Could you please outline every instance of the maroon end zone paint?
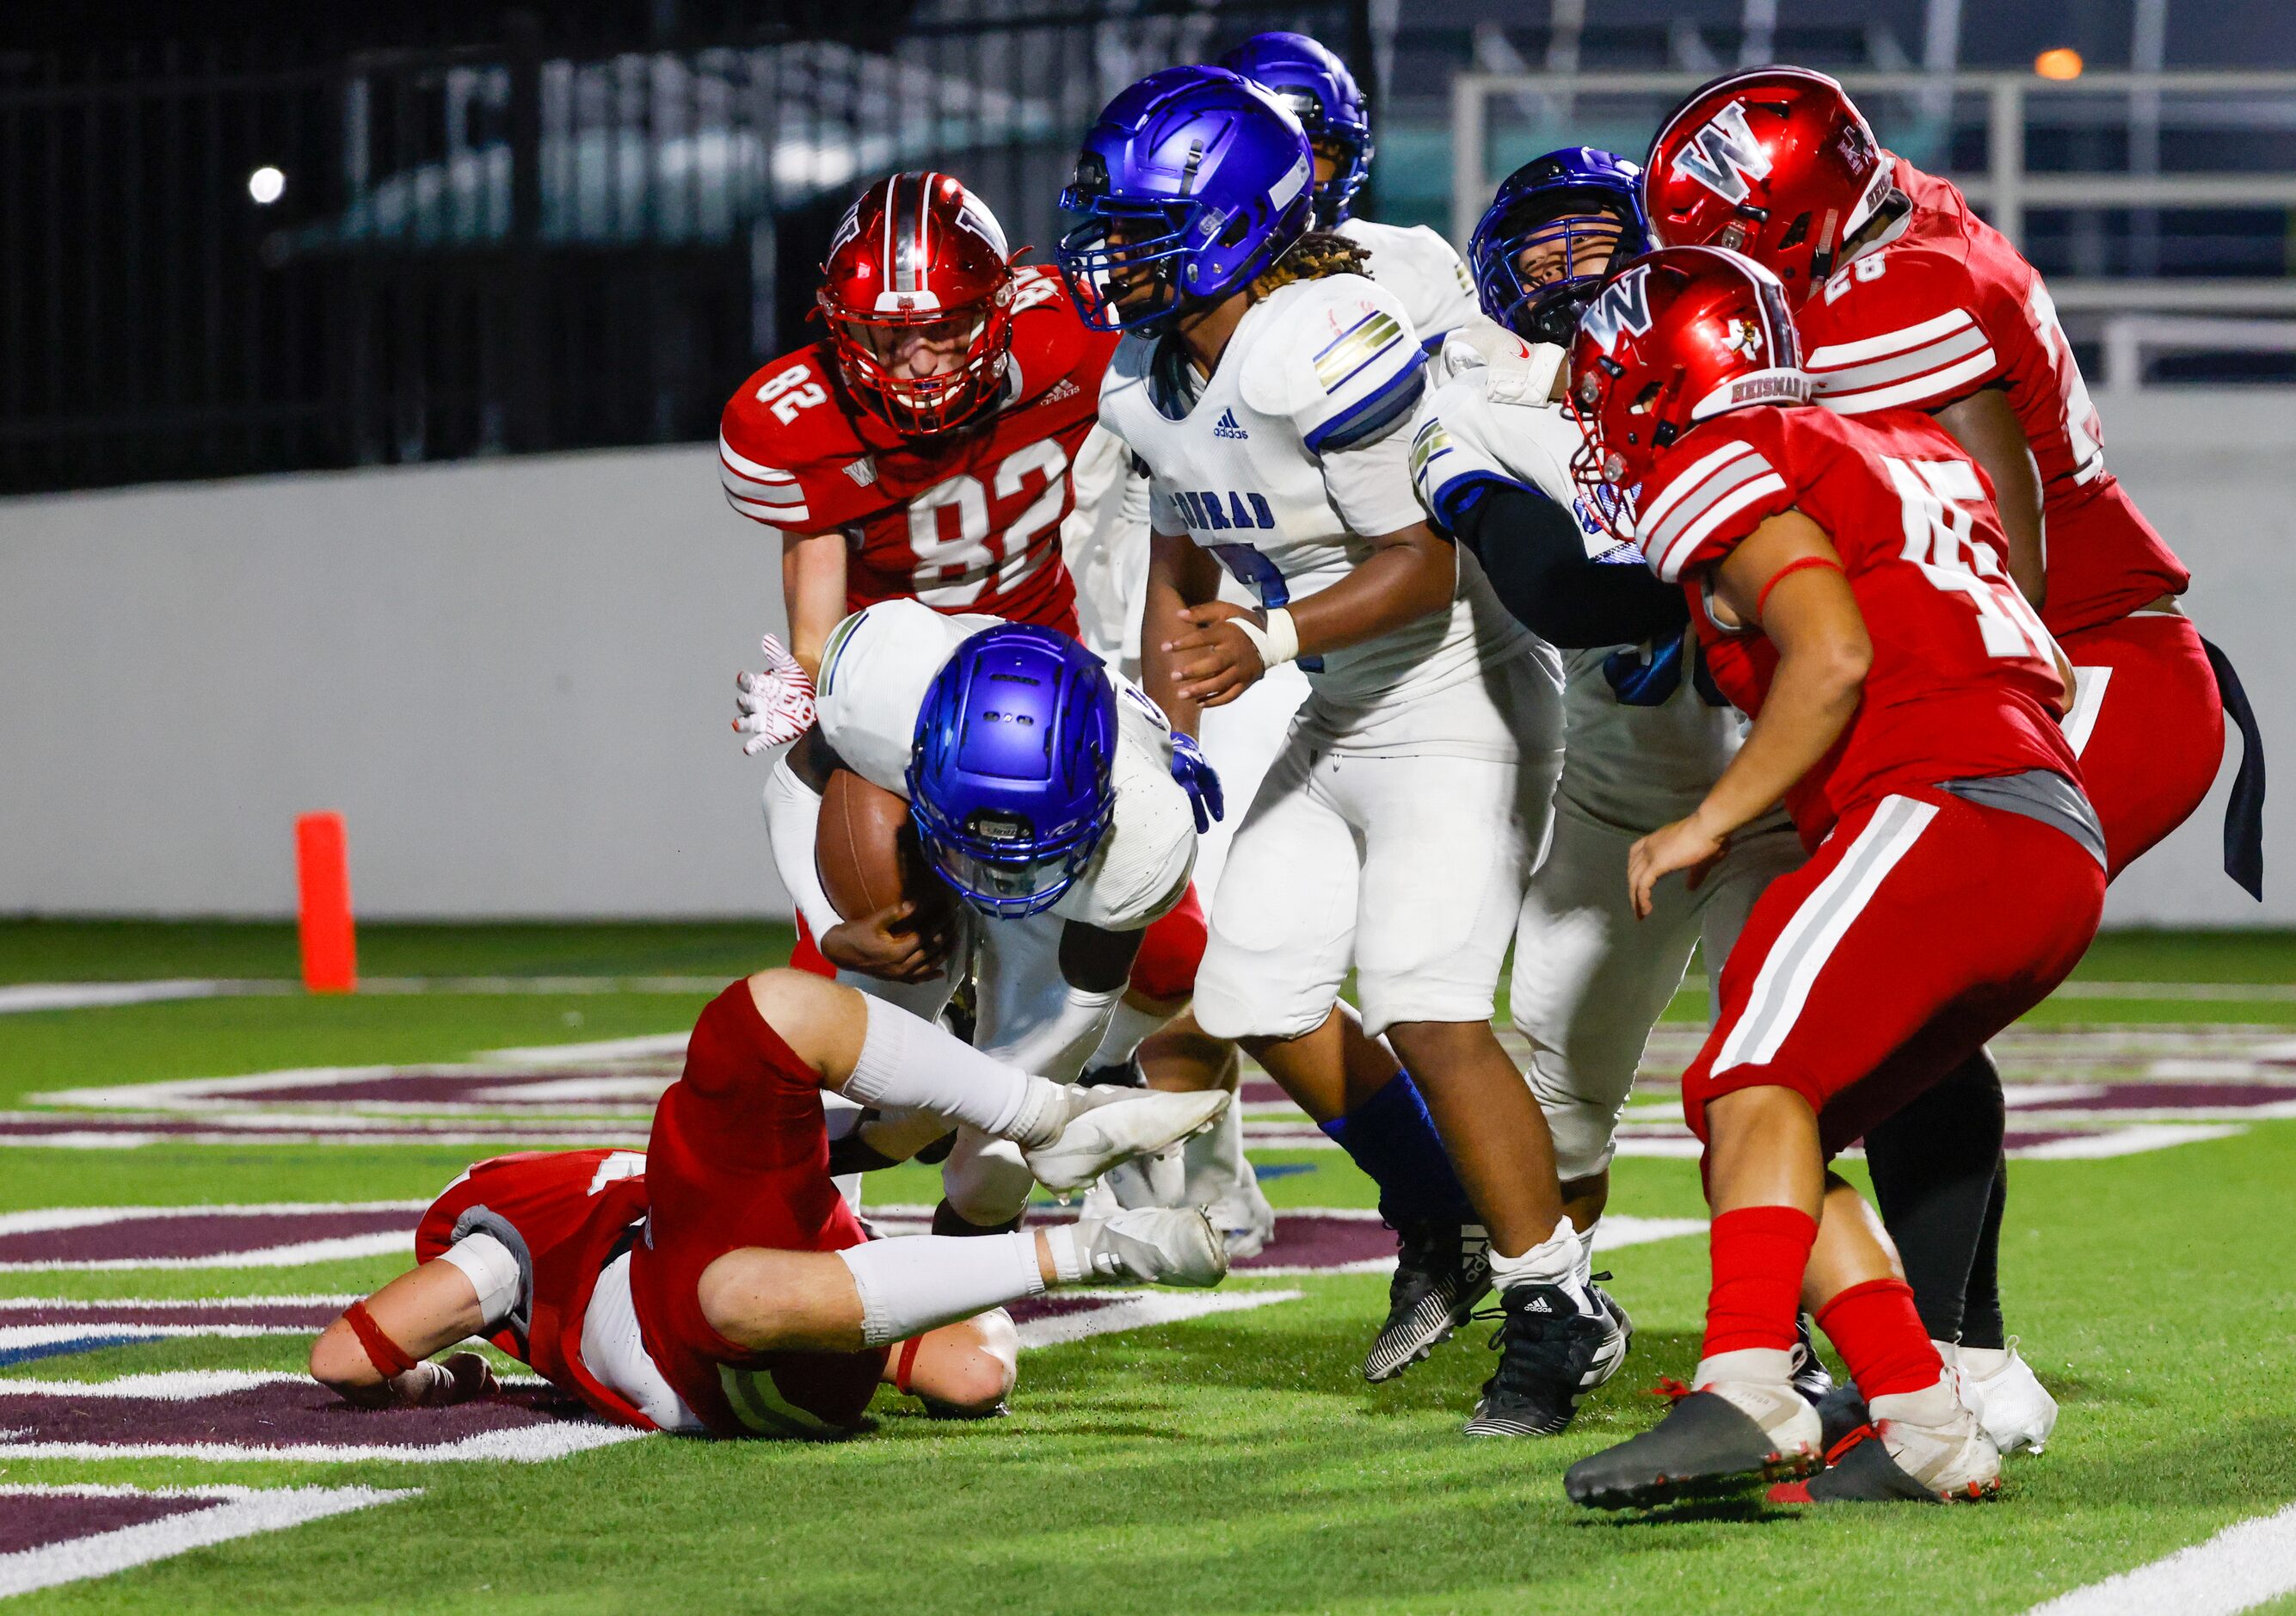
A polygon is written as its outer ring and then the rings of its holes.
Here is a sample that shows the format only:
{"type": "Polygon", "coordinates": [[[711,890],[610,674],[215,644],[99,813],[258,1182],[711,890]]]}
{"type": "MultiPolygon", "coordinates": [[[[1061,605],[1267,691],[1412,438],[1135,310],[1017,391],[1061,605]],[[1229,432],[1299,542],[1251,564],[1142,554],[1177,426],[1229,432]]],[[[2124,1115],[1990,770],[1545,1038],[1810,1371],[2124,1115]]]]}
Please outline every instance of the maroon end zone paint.
{"type": "Polygon", "coordinates": [[[88,1538],[97,1534],[216,1508],[224,1501],[217,1498],[90,1495],[79,1493],[61,1493],[53,1496],[11,1495],[0,1513],[0,1554],[13,1554],[88,1538]]]}

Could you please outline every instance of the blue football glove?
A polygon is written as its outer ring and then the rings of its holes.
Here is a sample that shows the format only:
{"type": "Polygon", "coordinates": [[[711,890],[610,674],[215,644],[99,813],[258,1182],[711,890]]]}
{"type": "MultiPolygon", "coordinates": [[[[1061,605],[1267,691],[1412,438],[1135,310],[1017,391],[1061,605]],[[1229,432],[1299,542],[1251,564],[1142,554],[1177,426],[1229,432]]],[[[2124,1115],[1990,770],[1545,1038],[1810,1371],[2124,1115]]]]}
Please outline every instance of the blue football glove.
{"type": "Polygon", "coordinates": [[[1171,775],[1187,792],[1193,811],[1196,827],[1200,833],[1207,833],[1213,822],[1224,819],[1224,793],[1217,773],[1193,737],[1176,730],[1172,734],[1171,775]]]}

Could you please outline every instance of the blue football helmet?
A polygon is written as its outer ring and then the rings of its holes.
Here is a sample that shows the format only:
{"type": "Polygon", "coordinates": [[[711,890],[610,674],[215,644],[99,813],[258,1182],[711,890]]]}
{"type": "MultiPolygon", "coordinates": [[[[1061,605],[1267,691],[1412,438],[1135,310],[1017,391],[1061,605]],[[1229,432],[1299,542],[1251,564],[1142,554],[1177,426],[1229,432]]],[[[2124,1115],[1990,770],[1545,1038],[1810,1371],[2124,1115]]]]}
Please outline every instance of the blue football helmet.
{"type": "Polygon", "coordinates": [[[1267,88],[1299,118],[1316,154],[1331,158],[1336,165],[1332,179],[1315,185],[1314,202],[1319,224],[1332,228],[1348,217],[1352,200],[1367,180],[1375,149],[1366,101],[1344,61],[1316,39],[1299,33],[1274,31],[1259,34],[1220,57],[1218,64],[1267,88]]]}
{"type": "Polygon", "coordinates": [[[1585,305],[1606,268],[1649,250],[1649,233],[1639,194],[1640,166],[1604,151],[1578,146],[1549,152],[1519,168],[1503,182],[1472,236],[1469,258],[1482,310],[1527,340],[1569,346],[1585,305]],[[1521,266],[1525,254],[1540,248],[1560,249],[1546,255],[1546,273],[1527,281],[1521,266]],[[1603,262],[1589,267],[1584,260],[1598,252],[1603,262]]]}
{"type": "Polygon", "coordinates": [[[1220,298],[1248,285],[1307,231],[1312,221],[1312,155],[1297,118],[1264,88],[1222,69],[1201,66],[1164,69],[1132,85],[1111,103],[1087,134],[1061,207],[1086,217],[1062,239],[1057,254],[1074,303],[1086,324],[1103,331],[1157,326],[1185,303],[1220,298]]]}
{"type": "Polygon", "coordinates": [[[918,716],[906,775],[912,820],[936,869],[975,910],[996,919],[1041,913],[1057,902],[1085,870],[1110,826],[1114,800],[1111,770],[1117,739],[1116,695],[1101,661],[1080,644],[1054,630],[1031,625],[999,624],[967,638],[934,677],[918,716]]]}

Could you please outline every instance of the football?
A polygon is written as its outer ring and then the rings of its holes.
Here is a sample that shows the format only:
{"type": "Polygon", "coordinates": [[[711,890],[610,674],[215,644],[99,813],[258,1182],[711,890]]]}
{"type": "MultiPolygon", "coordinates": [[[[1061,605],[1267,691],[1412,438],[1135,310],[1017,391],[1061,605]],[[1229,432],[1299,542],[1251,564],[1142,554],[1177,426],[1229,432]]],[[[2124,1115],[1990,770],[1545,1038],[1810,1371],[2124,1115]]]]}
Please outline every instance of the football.
{"type": "Polygon", "coordinates": [[[918,897],[931,882],[920,879],[919,856],[905,800],[846,768],[832,771],[823,793],[815,862],[825,892],[841,919],[857,919],[894,904],[905,896],[918,897]]]}

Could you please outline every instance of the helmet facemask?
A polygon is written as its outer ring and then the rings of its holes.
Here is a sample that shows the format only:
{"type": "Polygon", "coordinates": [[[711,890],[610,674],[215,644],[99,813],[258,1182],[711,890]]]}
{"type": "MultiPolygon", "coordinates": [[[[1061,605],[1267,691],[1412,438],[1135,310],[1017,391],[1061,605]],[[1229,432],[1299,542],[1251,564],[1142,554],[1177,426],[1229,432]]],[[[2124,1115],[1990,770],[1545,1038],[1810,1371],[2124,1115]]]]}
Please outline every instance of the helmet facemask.
{"type": "Polygon", "coordinates": [[[931,308],[860,314],[838,308],[825,291],[819,301],[848,388],[904,436],[928,436],[963,424],[995,396],[1004,379],[1011,348],[1012,284],[1008,279],[990,299],[949,309],[931,308]]]}

